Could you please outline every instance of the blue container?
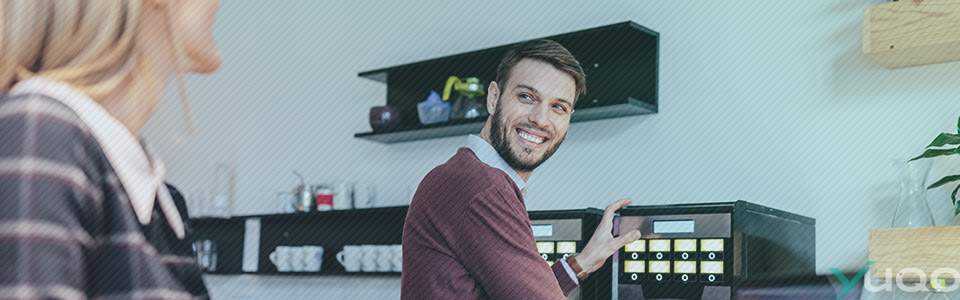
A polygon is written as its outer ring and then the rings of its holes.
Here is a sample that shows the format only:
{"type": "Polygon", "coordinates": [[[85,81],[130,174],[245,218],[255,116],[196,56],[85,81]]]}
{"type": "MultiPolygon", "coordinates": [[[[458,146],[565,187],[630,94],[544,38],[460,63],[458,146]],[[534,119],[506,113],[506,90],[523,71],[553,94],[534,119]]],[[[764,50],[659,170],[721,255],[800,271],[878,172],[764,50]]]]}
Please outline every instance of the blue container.
{"type": "Polygon", "coordinates": [[[450,116],[451,104],[441,100],[441,96],[435,91],[431,91],[431,93],[426,100],[417,104],[418,116],[422,124],[433,124],[448,121],[450,116]]]}

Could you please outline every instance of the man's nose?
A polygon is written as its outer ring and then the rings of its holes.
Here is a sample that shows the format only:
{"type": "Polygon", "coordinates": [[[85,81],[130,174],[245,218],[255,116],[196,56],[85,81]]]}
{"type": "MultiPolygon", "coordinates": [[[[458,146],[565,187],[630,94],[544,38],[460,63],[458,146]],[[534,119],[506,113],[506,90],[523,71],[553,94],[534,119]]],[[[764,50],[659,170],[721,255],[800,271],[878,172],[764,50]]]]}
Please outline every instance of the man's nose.
{"type": "Polygon", "coordinates": [[[532,109],[527,116],[528,121],[538,126],[545,126],[548,121],[549,105],[542,103],[532,109]]]}

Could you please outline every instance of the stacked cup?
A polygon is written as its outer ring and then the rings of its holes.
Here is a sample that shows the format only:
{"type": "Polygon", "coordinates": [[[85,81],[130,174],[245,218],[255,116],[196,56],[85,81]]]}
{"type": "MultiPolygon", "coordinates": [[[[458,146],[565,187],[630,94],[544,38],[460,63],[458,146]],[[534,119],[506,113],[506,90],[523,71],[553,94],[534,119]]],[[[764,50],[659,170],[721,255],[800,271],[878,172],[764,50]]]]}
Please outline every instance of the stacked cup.
{"type": "Polygon", "coordinates": [[[336,258],[347,272],[400,272],[402,269],[402,245],[369,245],[347,245],[343,247],[343,251],[337,253],[336,258]]]}
{"type": "Polygon", "coordinates": [[[269,259],[276,267],[278,272],[319,272],[322,264],[323,246],[278,246],[275,251],[269,254],[269,259]]]}

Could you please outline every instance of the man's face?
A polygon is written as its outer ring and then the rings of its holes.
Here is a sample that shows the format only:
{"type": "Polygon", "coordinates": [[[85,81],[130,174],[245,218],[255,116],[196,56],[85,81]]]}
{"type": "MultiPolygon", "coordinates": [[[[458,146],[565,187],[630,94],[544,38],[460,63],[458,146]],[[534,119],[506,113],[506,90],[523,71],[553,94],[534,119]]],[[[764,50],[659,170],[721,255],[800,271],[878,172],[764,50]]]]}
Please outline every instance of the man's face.
{"type": "Polygon", "coordinates": [[[576,96],[576,85],[572,76],[557,69],[549,64],[534,59],[523,59],[512,69],[510,77],[496,103],[491,126],[491,142],[502,158],[513,168],[519,172],[531,172],[550,157],[557,149],[565,138],[569,125],[570,116],[573,111],[573,102],[576,96]]]}

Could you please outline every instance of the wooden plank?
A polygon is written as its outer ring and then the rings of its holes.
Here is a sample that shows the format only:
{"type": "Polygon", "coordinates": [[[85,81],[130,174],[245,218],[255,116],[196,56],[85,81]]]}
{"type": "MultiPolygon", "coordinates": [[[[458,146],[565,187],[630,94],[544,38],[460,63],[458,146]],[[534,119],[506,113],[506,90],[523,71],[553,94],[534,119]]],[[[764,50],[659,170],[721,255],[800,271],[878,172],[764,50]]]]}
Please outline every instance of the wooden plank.
{"type": "Polygon", "coordinates": [[[960,0],[933,0],[917,1],[894,2],[863,8],[863,53],[887,68],[892,69],[939,63],[960,60],[960,0]]]}
{"type": "MultiPolygon", "coordinates": [[[[938,268],[952,268],[960,271],[960,226],[941,226],[940,227],[896,228],[874,229],[869,231],[869,260],[875,262],[872,267],[873,274],[880,277],[885,277],[885,269],[890,268],[894,277],[902,270],[908,268],[916,268],[922,270],[928,277],[938,268]]],[[[903,273],[904,278],[915,278],[920,276],[910,273],[903,273]]],[[[950,274],[945,274],[939,278],[948,278],[950,274]]]]}

